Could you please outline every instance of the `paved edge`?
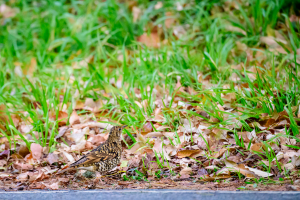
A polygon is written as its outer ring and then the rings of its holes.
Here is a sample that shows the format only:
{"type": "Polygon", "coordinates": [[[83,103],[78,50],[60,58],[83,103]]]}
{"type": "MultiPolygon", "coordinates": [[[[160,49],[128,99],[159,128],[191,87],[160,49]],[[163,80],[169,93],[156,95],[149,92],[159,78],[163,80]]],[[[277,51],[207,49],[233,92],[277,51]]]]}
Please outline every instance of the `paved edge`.
{"type": "Polygon", "coordinates": [[[252,199],[259,200],[286,200],[284,199],[293,200],[300,199],[300,192],[288,192],[284,191],[280,192],[266,191],[258,191],[260,192],[252,191],[212,191],[204,190],[206,191],[188,190],[154,190],[148,189],[150,190],[69,190],[47,191],[42,190],[24,191],[10,192],[0,191],[0,200],[32,199],[47,200],[53,199],[66,200],[80,199],[91,200],[95,199],[99,200],[103,199],[120,200],[118,199],[127,200],[154,200],[158,199],[171,200],[178,200],[182,199],[187,200],[193,199],[208,200],[248,200],[252,199]]]}

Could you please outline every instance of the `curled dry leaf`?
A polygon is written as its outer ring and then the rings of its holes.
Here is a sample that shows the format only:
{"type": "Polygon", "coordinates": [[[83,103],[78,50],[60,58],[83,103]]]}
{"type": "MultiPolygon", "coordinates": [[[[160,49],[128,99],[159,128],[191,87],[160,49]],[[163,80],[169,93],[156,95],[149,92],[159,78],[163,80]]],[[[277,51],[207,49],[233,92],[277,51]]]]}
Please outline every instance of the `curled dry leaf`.
{"type": "Polygon", "coordinates": [[[252,172],[247,169],[243,164],[239,164],[239,165],[234,162],[229,160],[225,160],[226,167],[227,167],[229,171],[232,171],[243,174],[245,176],[248,178],[256,178],[256,175],[252,172]]]}
{"type": "Polygon", "coordinates": [[[253,168],[251,168],[247,166],[244,167],[257,175],[261,177],[266,177],[273,176],[273,174],[266,172],[253,168]]]}
{"type": "Polygon", "coordinates": [[[18,154],[19,154],[24,157],[30,153],[29,149],[26,147],[28,146],[22,145],[19,147],[18,154]]]}
{"type": "Polygon", "coordinates": [[[253,168],[248,167],[243,164],[237,164],[231,161],[227,160],[225,160],[226,168],[227,166],[229,170],[235,170],[233,171],[241,173],[248,178],[256,178],[258,176],[262,177],[266,177],[273,176],[273,174],[266,172],[253,168]]]}
{"type": "Polygon", "coordinates": [[[180,150],[182,151],[178,151],[177,154],[178,158],[190,157],[195,154],[197,154],[201,151],[199,150],[180,150]]]}
{"type": "Polygon", "coordinates": [[[212,157],[217,158],[221,158],[219,157],[223,156],[223,154],[228,150],[225,148],[222,149],[217,152],[217,153],[212,156],[212,157]]]}

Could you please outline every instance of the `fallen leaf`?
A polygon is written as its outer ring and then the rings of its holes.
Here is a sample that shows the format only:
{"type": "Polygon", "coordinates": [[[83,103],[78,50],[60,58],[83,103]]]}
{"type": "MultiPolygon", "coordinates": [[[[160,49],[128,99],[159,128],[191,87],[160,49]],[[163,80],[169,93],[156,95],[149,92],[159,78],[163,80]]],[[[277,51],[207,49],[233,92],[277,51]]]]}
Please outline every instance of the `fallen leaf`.
{"type": "Polygon", "coordinates": [[[261,177],[266,177],[273,176],[273,174],[266,172],[253,168],[251,168],[247,166],[244,167],[246,168],[252,172],[253,172],[257,175],[261,177]]]}
{"type": "Polygon", "coordinates": [[[212,157],[217,158],[219,158],[228,150],[225,148],[222,149],[217,152],[217,153],[212,156],[212,157]]]}
{"type": "Polygon", "coordinates": [[[86,107],[88,107],[92,109],[92,111],[95,107],[96,109],[96,104],[92,98],[86,98],[84,105],[86,107]]]}
{"type": "Polygon", "coordinates": [[[5,167],[3,166],[7,164],[7,161],[3,160],[0,160],[0,167],[5,167]]]}
{"type": "Polygon", "coordinates": [[[33,169],[33,165],[29,164],[19,163],[14,163],[14,167],[19,170],[32,170],[33,169]]]}
{"type": "Polygon", "coordinates": [[[23,182],[29,180],[30,177],[29,176],[27,172],[26,173],[22,173],[17,176],[16,179],[19,181],[23,182]]]}
{"type": "Polygon", "coordinates": [[[251,151],[254,152],[261,152],[262,154],[264,145],[263,143],[254,143],[256,144],[252,144],[250,148],[251,151]]]}
{"type": "Polygon", "coordinates": [[[180,171],[181,178],[189,178],[191,173],[192,173],[192,168],[188,167],[184,168],[180,171]]]}
{"type": "Polygon", "coordinates": [[[160,1],[158,1],[155,5],[154,7],[156,10],[162,8],[163,7],[163,3],[160,1]]]}
{"type": "Polygon", "coordinates": [[[133,182],[127,181],[118,181],[118,185],[128,185],[133,184],[133,182]]]}
{"type": "Polygon", "coordinates": [[[30,153],[29,149],[26,147],[28,146],[22,145],[19,147],[18,154],[19,154],[23,157],[24,157],[30,153]]]}
{"type": "Polygon", "coordinates": [[[72,155],[64,151],[63,150],[63,154],[68,160],[68,161],[72,163],[76,161],[75,160],[72,155]]]}
{"type": "Polygon", "coordinates": [[[47,162],[51,165],[54,163],[58,162],[58,158],[57,154],[51,153],[49,153],[47,157],[47,162]]]}
{"type": "Polygon", "coordinates": [[[133,20],[133,22],[137,22],[140,17],[140,16],[142,13],[141,9],[135,6],[132,8],[133,20]]]}
{"type": "Polygon", "coordinates": [[[178,158],[190,157],[194,154],[196,154],[200,152],[200,150],[180,150],[182,151],[178,151],[177,154],[178,158]]]}
{"type": "Polygon", "coordinates": [[[89,129],[90,128],[86,127],[82,129],[73,129],[73,132],[71,132],[70,136],[73,141],[77,144],[81,143],[82,141],[86,141],[85,139],[85,135],[88,135],[89,133],[89,129]]]}
{"type": "Polygon", "coordinates": [[[69,123],[71,126],[75,124],[80,124],[80,119],[76,111],[73,111],[69,119],[69,123]]]}
{"type": "MultiPolygon", "coordinates": [[[[59,111],[58,114],[57,118],[58,124],[59,126],[63,126],[67,124],[68,116],[68,114],[67,113],[63,111],[59,111]]],[[[56,114],[52,114],[50,117],[51,120],[55,121],[56,119],[56,114]]]]}
{"type": "Polygon", "coordinates": [[[41,158],[43,149],[41,145],[40,144],[32,143],[30,147],[31,152],[32,156],[34,159],[39,160],[41,158]]]}
{"type": "Polygon", "coordinates": [[[93,145],[98,146],[102,143],[106,141],[106,137],[105,139],[104,135],[97,134],[99,135],[95,135],[88,139],[88,141],[90,141],[93,145]]]}
{"type": "Polygon", "coordinates": [[[10,7],[4,4],[0,5],[0,14],[5,18],[11,18],[15,16],[18,11],[19,10],[10,7]]]}
{"type": "Polygon", "coordinates": [[[54,138],[57,139],[61,137],[66,133],[69,128],[70,127],[64,126],[62,127],[60,127],[59,130],[58,135],[54,138]]]}
{"type": "Polygon", "coordinates": [[[146,33],[144,33],[144,34],[138,37],[137,40],[139,42],[147,46],[147,47],[151,47],[158,48],[161,46],[160,43],[160,38],[158,34],[156,33],[150,33],[149,35],[146,33]]]}
{"type": "Polygon", "coordinates": [[[51,185],[44,183],[43,184],[48,188],[54,190],[58,190],[59,188],[59,182],[54,182],[56,183],[52,183],[51,185]]]}

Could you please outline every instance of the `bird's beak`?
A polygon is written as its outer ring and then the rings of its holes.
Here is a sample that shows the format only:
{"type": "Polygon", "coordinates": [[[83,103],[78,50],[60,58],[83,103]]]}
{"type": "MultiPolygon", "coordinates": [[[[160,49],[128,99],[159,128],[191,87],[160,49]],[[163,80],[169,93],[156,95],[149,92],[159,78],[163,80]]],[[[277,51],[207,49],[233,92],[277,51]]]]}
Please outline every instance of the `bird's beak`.
{"type": "Polygon", "coordinates": [[[126,128],[128,126],[126,125],[121,127],[123,128],[122,129],[126,128]]]}

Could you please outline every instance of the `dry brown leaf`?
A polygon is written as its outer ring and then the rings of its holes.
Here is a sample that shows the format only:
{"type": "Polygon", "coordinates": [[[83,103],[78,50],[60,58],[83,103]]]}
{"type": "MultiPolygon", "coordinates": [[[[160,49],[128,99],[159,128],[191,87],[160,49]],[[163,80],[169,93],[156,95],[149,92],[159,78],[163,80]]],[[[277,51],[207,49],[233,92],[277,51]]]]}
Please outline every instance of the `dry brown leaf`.
{"type": "Polygon", "coordinates": [[[262,153],[263,152],[264,144],[262,143],[254,143],[256,144],[252,144],[250,148],[251,151],[256,152],[261,152],[262,153]]]}
{"type": "Polygon", "coordinates": [[[68,161],[72,163],[76,161],[75,160],[72,155],[64,151],[63,150],[63,154],[68,160],[68,161]]]}
{"type": "MultiPolygon", "coordinates": [[[[60,126],[62,126],[66,125],[68,119],[68,115],[67,113],[63,111],[59,111],[57,118],[58,122],[59,127],[60,126]]],[[[50,119],[54,121],[56,120],[56,114],[54,114],[50,116],[50,119]]]]}
{"type": "Polygon", "coordinates": [[[14,163],[13,165],[15,166],[13,167],[19,170],[32,170],[33,169],[33,165],[29,164],[19,163],[14,163]]]}
{"type": "Polygon", "coordinates": [[[28,180],[30,179],[28,178],[30,178],[28,173],[26,172],[27,173],[22,173],[17,176],[16,179],[19,181],[24,182],[28,180]]]}
{"type": "Polygon", "coordinates": [[[32,157],[37,160],[41,159],[42,154],[43,150],[42,146],[40,144],[32,143],[30,147],[32,157]]]}
{"type": "Polygon", "coordinates": [[[73,129],[82,129],[87,127],[90,128],[97,128],[108,129],[108,130],[112,128],[112,125],[107,123],[95,122],[86,122],[88,123],[81,124],[77,124],[73,125],[73,129]]]}
{"type": "Polygon", "coordinates": [[[76,124],[80,124],[80,119],[76,111],[73,111],[69,119],[69,124],[72,125],[76,124]]]}
{"type": "Polygon", "coordinates": [[[142,13],[141,9],[135,6],[132,8],[133,20],[133,22],[137,22],[140,17],[140,16],[142,13]]]}
{"type": "Polygon", "coordinates": [[[57,190],[59,189],[59,182],[54,182],[56,183],[52,183],[51,185],[44,183],[43,183],[48,189],[57,190]]]}
{"type": "Polygon", "coordinates": [[[96,104],[92,98],[86,98],[84,105],[86,107],[91,108],[92,111],[95,107],[96,109],[96,104]]]}
{"type": "Polygon", "coordinates": [[[77,144],[83,141],[87,141],[85,139],[85,135],[88,135],[89,133],[89,129],[90,128],[86,127],[83,129],[73,129],[73,131],[70,135],[70,138],[77,144]]]}
{"type": "Polygon", "coordinates": [[[85,104],[84,102],[80,101],[76,101],[76,104],[74,109],[76,110],[80,110],[84,108],[85,104]]]}
{"type": "Polygon", "coordinates": [[[230,175],[224,175],[220,174],[222,175],[215,175],[211,177],[207,175],[203,176],[200,176],[199,179],[200,182],[205,181],[213,181],[223,179],[227,179],[233,177],[230,175]]]}
{"type": "Polygon", "coordinates": [[[1,104],[0,107],[0,122],[4,122],[5,123],[9,121],[9,118],[6,114],[6,110],[7,110],[5,105],[3,104],[1,104]]]}
{"type": "Polygon", "coordinates": [[[105,139],[104,135],[95,135],[93,136],[87,140],[93,144],[93,145],[98,146],[102,143],[106,141],[106,137],[105,139]]]}
{"type": "Polygon", "coordinates": [[[26,66],[25,70],[22,72],[26,75],[32,76],[35,70],[36,70],[37,64],[36,58],[31,58],[30,64],[26,66]]]}
{"type": "Polygon", "coordinates": [[[58,162],[58,158],[57,154],[51,153],[49,153],[47,157],[47,162],[51,165],[56,162],[58,162]]]}
{"type": "Polygon", "coordinates": [[[4,4],[3,4],[1,5],[0,6],[0,14],[5,18],[11,18],[15,16],[18,11],[17,9],[13,8],[10,7],[4,4]]]}
{"type": "Polygon", "coordinates": [[[70,127],[64,126],[62,127],[60,127],[59,130],[58,135],[54,138],[57,139],[61,137],[66,133],[69,128],[70,127]]]}
{"type": "Polygon", "coordinates": [[[7,163],[7,161],[5,160],[0,160],[0,167],[4,167],[7,163]]]}
{"type": "Polygon", "coordinates": [[[18,154],[19,154],[23,157],[24,157],[30,153],[29,149],[26,147],[28,146],[22,145],[19,147],[18,154]]]}
{"type": "Polygon", "coordinates": [[[150,35],[149,35],[146,33],[144,33],[144,34],[138,37],[137,40],[139,42],[147,46],[147,47],[151,47],[158,48],[161,46],[160,43],[160,38],[158,34],[156,33],[150,33],[150,35]]]}
{"type": "Polygon", "coordinates": [[[200,150],[180,150],[182,151],[178,151],[177,154],[178,158],[190,157],[194,154],[196,154],[200,153],[200,150]]]}
{"type": "Polygon", "coordinates": [[[71,151],[77,151],[81,152],[81,151],[85,150],[85,148],[87,141],[85,140],[84,140],[80,141],[80,142],[76,144],[71,146],[71,151]]]}
{"type": "Polygon", "coordinates": [[[266,177],[273,176],[273,174],[266,172],[253,168],[251,168],[247,166],[245,166],[245,168],[252,172],[261,177],[266,177]]]}
{"type": "Polygon", "coordinates": [[[217,158],[221,158],[219,157],[223,156],[223,154],[228,150],[225,148],[222,149],[217,152],[217,153],[212,156],[212,157],[217,158]]]}
{"type": "Polygon", "coordinates": [[[163,7],[163,3],[160,1],[158,1],[155,5],[154,7],[156,10],[162,8],[163,7]]]}
{"type": "Polygon", "coordinates": [[[230,170],[235,172],[240,173],[247,177],[248,178],[256,178],[256,175],[252,172],[247,169],[244,164],[239,164],[239,165],[234,162],[229,160],[225,160],[226,167],[230,170]]]}
{"type": "Polygon", "coordinates": [[[166,28],[170,28],[174,25],[176,21],[174,17],[172,12],[166,12],[165,15],[166,15],[165,24],[166,28]]]}
{"type": "Polygon", "coordinates": [[[181,178],[189,178],[191,173],[192,173],[192,168],[188,167],[187,167],[185,168],[184,168],[181,170],[179,174],[181,175],[181,178]]]}

